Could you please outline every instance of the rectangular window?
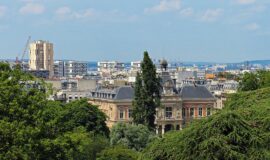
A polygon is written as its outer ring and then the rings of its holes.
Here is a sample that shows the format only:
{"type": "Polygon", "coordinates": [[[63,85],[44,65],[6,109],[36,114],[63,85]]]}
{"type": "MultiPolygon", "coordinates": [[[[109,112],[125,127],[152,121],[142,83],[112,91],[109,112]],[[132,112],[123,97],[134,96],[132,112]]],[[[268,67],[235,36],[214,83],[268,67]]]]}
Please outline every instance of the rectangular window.
{"type": "Polygon", "coordinates": [[[132,118],[132,109],[130,109],[129,108],[128,113],[129,118],[132,118]]]}
{"type": "Polygon", "coordinates": [[[193,117],[194,115],[194,108],[190,108],[190,117],[193,117]]]}
{"type": "Polygon", "coordinates": [[[121,110],[119,110],[119,119],[124,119],[124,112],[121,108],[121,110]]]}
{"type": "Polygon", "coordinates": [[[166,118],[172,118],[172,107],[166,107],[166,118]]]}
{"type": "Polygon", "coordinates": [[[210,116],[211,114],[211,108],[207,108],[207,116],[210,116]]]}
{"type": "Polygon", "coordinates": [[[199,114],[198,112],[199,117],[202,117],[202,107],[199,107],[199,114]]]}
{"type": "Polygon", "coordinates": [[[185,108],[182,108],[182,117],[185,117],[186,113],[184,112],[186,111],[185,108]]]}

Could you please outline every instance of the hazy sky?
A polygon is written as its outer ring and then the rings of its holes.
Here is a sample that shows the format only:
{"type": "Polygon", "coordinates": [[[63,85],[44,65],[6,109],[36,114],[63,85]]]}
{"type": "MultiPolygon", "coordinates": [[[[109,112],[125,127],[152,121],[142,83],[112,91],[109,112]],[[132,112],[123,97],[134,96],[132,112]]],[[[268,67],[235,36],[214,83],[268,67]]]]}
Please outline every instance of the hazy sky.
{"type": "Polygon", "coordinates": [[[152,58],[167,58],[168,60],[191,61],[206,61],[229,62],[257,59],[270,59],[270,0],[0,0],[0,58],[13,58],[22,53],[28,36],[31,35],[33,40],[48,40],[54,44],[55,54],[55,59],[65,59],[86,60],[90,61],[97,60],[113,60],[128,61],[141,59],[144,50],[148,50],[152,58]]]}

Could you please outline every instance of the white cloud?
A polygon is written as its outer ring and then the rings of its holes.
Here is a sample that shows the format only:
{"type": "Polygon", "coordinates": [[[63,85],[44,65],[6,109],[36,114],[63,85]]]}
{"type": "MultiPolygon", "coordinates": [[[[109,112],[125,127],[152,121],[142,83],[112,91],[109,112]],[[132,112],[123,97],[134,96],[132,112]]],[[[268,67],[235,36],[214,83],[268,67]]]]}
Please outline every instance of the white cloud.
{"type": "Polygon", "coordinates": [[[97,10],[90,8],[82,10],[74,10],[67,6],[65,6],[58,8],[55,12],[55,18],[56,20],[65,21],[75,20],[86,21],[92,21],[111,22],[115,23],[122,22],[134,22],[138,20],[139,19],[138,15],[126,15],[126,14],[121,12],[118,10],[105,11],[97,10]]]}
{"type": "Polygon", "coordinates": [[[192,16],[194,14],[194,10],[191,8],[186,8],[184,9],[180,12],[180,14],[181,16],[188,17],[192,16]]]}
{"type": "Polygon", "coordinates": [[[0,6],[0,17],[2,17],[6,14],[7,8],[6,6],[0,6]]]}
{"type": "Polygon", "coordinates": [[[256,0],[237,0],[235,1],[239,4],[251,4],[256,2],[256,0]]]}
{"type": "Polygon", "coordinates": [[[74,11],[69,8],[69,7],[63,6],[65,7],[58,8],[55,13],[58,19],[62,20],[75,19],[79,19],[92,18],[97,15],[97,12],[94,10],[90,8],[91,9],[87,9],[82,11],[74,11]]]}
{"type": "Polygon", "coordinates": [[[255,31],[253,30],[258,30],[260,27],[261,26],[256,23],[252,23],[247,25],[244,27],[248,30],[255,31]]]}
{"type": "Polygon", "coordinates": [[[223,14],[224,10],[219,8],[215,9],[209,9],[205,11],[201,17],[201,20],[206,22],[210,22],[215,21],[223,14]]]}
{"type": "Polygon", "coordinates": [[[45,11],[45,7],[43,5],[36,3],[27,3],[26,5],[20,8],[19,12],[22,14],[41,14],[45,11]]]}
{"type": "Polygon", "coordinates": [[[64,16],[71,13],[72,12],[70,8],[65,6],[65,7],[58,8],[55,13],[56,13],[56,15],[60,16],[64,16]]]}
{"type": "Polygon", "coordinates": [[[145,11],[145,13],[150,13],[161,12],[172,11],[179,10],[181,7],[181,0],[161,0],[159,4],[150,8],[146,8],[145,11]]]}

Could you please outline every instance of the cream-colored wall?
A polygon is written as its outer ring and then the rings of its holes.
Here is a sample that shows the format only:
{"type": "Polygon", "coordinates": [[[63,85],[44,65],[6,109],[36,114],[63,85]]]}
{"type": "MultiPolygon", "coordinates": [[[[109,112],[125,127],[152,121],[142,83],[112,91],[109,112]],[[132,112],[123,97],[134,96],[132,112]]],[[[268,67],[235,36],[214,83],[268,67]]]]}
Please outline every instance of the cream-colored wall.
{"type": "Polygon", "coordinates": [[[130,102],[125,103],[121,103],[114,101],[98,100],[90,99],[88,102],[94,105],[97,105],[101,111],[102,111],[106,114],[108,118],[106,122],[108,127],[110,128],[115,124],[119,122],[125,122],[127,123],[131,121],[132,120],[128,118],[128,109],[131,109],[132,107],[132,103],[130,102]],[[124,117],[123,119],[119,119],[119,109],[124,109],[124,117]]]}
{"type": "MultiPolygon", "coordinates": [[[[129,123],[132,122],[132,118],[128,118],[128,109],[132,109],[132,102],[120,102],[107,100],[95,99],[90,99],[89,102],[90,103],[98,106],[100,110],[102,110],[108,117],[107,122],[106,122],[108,127],[110,128],[115,124],[119,122],[129,123]],[[124,117],[123,119],[119,119],[119,111],[121,108],[124,112],[124,117]]],[[[164,100],[166,101],[162,101],[162,105],[165,107],[172,107],[173,109],[172,114],[173,114],[171,119],[166,119],[165,116],[165,112],[164,108],[158,108],[157,112],[158,116],[156,120],[156,124],[159,125],[170,123],[175,124],[179,124],[182,120],[182,112],[181,108],[182,106],[179,99],[177,100],[170,101],[169,99],[164,100]]]]}
{"type": "Polygon", "coordinates": [[[51,43],[46,42],[42,41],[38,41],[31,43],[29,46],[30,53],[29,56],[29,68],[32,70],[49,70],[51,78],[53,75],[53,67],[54,61],[53,57],[54,55],[53,44],[51,43]],[[43,55],[42,53],[43,51],[43,55]]]}

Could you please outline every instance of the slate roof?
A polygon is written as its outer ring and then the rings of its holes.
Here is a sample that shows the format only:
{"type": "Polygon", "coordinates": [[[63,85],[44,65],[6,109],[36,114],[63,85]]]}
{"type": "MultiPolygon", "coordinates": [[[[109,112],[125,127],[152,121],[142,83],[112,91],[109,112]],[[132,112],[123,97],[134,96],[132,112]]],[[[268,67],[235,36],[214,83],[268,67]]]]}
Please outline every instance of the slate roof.
{"type": "Polygon", "coordinates": [[[115,99],[117,100],[132,99],[133,99],[134,95],[134,89],[132,87],[128,86],[123,86],[121,87],[120,87],[115,90],[116,92],[116,94],[115,99]]]}
{"type": "Polygon", "coordinates": [[[180,92],[180,95],[183,100],[190,100],[194,99],[198,100],[196,99],[205,100],[215,100],[215,98],[212,94],[205,86],[195,85],[186,85],[188,86],[183,86],[183,87],[180,92]]]}
{"type": "Polygon", "coordinates": [[[105,99],[120,100],[132,100],[134,95],[134,89],[130,86],[122,86],[117,88],[111,89],[106,89],[98,87],[93,91],[91,92],[91,96],[89,97],[105,99]]]}

